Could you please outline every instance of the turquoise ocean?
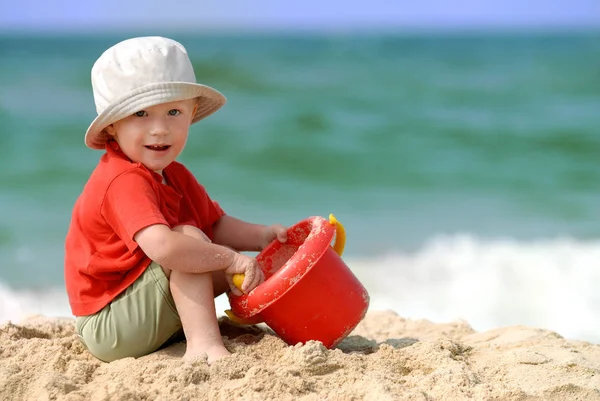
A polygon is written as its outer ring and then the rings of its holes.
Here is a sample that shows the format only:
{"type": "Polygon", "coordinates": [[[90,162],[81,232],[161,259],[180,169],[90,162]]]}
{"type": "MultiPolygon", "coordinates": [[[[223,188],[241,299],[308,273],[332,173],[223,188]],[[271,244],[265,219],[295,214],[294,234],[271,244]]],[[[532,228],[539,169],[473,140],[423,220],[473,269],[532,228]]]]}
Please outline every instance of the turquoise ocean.
{"type": "MultiPolygon", "coordinates": [[[[182,160],[228,213],[252,222],[292,224],[312,215],[328,216],[332,212],[345,225],[348,237],[344,260],[369,290],[372,310],[390,309],[405,317],[442,322],[465,318],[477,331],[516,323],[551,329],[566,337],[600,342],[600,51],[600,31],[581,32],[495,33],[301,34],[165,34],[185,44],[192,58],[198,81],[217,88],[229,98],[226,107],[193,127],[182,160]]],[[[73,203],[102,153],[83,146],[84,131],[95,116],[89,70],[98,56],[111,45],[133,35],[112,33],[104,35],[36,36],[0,35],[0,128],[2,144],[0,163],[0,322],[39,313],[51,316],[70,316],[63,281],[63,245],[73,203]]],[[[226,299],[217,299],[217,310],[226,309],[226,299]]]]}

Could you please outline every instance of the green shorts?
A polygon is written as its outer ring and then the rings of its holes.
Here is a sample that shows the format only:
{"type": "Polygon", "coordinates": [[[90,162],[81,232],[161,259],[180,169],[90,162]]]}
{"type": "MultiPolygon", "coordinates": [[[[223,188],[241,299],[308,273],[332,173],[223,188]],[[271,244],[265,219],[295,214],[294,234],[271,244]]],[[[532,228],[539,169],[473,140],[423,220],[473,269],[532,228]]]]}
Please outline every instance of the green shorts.
{"type": "Polygon", "coordinates": [[[152,262],[145,271],[136,281],[104,308],[93,315],[76,318],[76,330],[84,344],[93,355],[103,361],[108,362],[127,357],[139,357],[154,352],[171,340],[183,335],[181,322],[169,287],[169,281],[159,264],[152,262]]]}

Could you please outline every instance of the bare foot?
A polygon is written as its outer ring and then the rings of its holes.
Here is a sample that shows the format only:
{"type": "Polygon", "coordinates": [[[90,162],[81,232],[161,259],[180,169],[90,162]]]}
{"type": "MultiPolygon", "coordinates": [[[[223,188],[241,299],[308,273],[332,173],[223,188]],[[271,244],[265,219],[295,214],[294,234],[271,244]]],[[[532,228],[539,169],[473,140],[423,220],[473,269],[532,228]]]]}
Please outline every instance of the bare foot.
{"type": "Polygon", "coordinates": [[[210,365],[216,361],[232,354],[222,345],[214,345],[207,348],[188,348],[183,358],[184,361],[190,361],[202,360],[206,359],[207,363],[210,365]]]}

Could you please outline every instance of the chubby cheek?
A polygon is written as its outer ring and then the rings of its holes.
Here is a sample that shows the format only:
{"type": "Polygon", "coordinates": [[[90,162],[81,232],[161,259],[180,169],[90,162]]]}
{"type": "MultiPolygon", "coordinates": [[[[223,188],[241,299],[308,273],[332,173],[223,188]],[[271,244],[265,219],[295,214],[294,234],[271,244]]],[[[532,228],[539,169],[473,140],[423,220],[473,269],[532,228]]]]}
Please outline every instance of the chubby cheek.
{"type": "Polygon", "coordinates": [[[172,146],[171,153],[172,157],[176,158],[182,153],[185,146],[185,143],[177,143],[172,146]]]}
{"type": "Polygon", "coordinates": [[[186,127],[180,131],[180,133],[175,136],[173,145],[180,151],[185,147],[188,138],[188,134],[187,127],[188,129],[187,125],[186,127]]]}
{"type": "Polygon", "coordinates": [[[143,150],[144,148],[142,140],[138,138],[126,136],[125,136],[121,138],[121,142],[120,144],[122,148],[127,149],[132,152],[139,152],[143,150]]]}

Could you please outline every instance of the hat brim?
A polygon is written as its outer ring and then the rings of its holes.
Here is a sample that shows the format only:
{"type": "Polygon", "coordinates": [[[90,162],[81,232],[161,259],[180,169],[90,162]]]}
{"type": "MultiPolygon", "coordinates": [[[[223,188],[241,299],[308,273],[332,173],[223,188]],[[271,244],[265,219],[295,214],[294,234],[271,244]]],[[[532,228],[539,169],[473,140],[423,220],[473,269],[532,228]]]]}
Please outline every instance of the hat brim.
{"type": "Polygon", "coordinates": [[[199,98],[197,111],[193,118],[192,124],[212,114],[222,107],[226,102],[225,96],[215,89],[205,85],[187,82],[167,82],[146,85],[129,92],[112,103],[97,116],[89,126],[85,136],[85,145],[93,149],[104,149],[109,136],[104,129],[114,123],[139,111],[159,104],[195,98],[199,98]]]}

